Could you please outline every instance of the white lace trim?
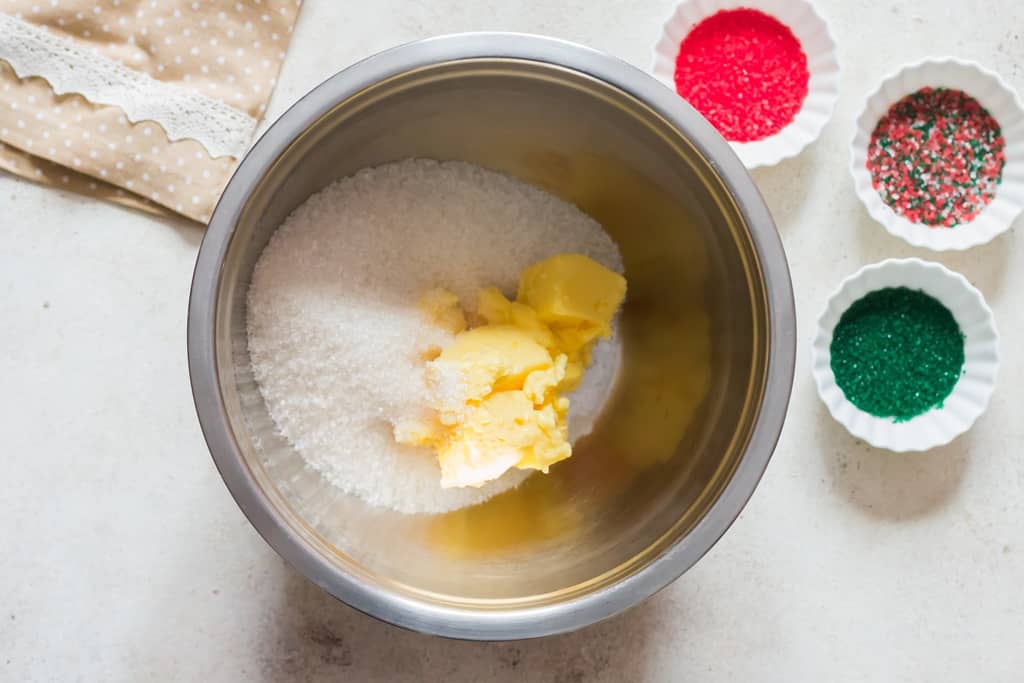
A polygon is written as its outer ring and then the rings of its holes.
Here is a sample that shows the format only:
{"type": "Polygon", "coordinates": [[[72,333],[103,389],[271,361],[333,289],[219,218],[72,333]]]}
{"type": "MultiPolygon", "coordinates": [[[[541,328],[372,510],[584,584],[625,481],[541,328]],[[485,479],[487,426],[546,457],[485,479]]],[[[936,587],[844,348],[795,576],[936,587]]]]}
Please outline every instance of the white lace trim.
{"type": "Polygon", "coordinates": [[[239,157],[246,151],[257,122],[245,113],[219,101],[180,87],[160,82],[141,72],[129,68],[69,39],[59,37],[40,27],[0,13],[0,58],[8,62],[20,79],[31,76],[45,78],[57,94],[77,93],[91,102],[119,107],[131,122],[152,121],[160,125],[172,141],[191,139],[200,142],[213,157],[229,156],[239,157]]]}

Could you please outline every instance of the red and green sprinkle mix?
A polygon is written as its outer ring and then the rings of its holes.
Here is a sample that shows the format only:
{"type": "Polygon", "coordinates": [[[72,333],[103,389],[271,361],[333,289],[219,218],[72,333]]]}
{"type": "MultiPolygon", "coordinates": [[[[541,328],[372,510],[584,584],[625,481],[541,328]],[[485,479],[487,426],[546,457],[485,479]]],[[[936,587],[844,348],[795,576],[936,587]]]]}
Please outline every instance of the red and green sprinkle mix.
{"type": "Polygon", "coordinates": [[[910,222],[936,227],[952,227],[972,221],[995,197],[1006,161],[1002,131],[997,121],[977,100],[960,90],[925,87],[894,103],[872,132],[867,157],[867,168],[871,175],[873,186],[887,205],[910,222]]]}
{"type": "Polygon", "coordinates": [[[808,94],[809,74],[806,55],[790,28],[772,16],[749,7],[720,11],[698,23],[682,41],[676,60],[674,79],[677,92],[705,117],[728,141],[747,142],[764,139],[779,132],[795,118],[808,94]]]}

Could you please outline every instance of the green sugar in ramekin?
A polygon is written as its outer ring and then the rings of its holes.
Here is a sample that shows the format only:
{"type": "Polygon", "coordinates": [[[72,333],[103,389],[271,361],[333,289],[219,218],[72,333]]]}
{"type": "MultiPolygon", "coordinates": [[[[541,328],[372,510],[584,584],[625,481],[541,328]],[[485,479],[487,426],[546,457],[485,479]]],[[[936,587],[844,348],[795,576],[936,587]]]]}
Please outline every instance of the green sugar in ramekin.
{"type": "Polygon", "coordinates": [[[962,373],[964,364],[964,335],[949,309],[936,299],[921,291],[900,287],[880,289],[869,293],[855,302],[844,312],[835,328],[830,348],[831,367],[836,383],[850,402],[863,411],[877,417],[892,418],[897,422],[906,421],[937,407],[949,396],[962,373]]]}

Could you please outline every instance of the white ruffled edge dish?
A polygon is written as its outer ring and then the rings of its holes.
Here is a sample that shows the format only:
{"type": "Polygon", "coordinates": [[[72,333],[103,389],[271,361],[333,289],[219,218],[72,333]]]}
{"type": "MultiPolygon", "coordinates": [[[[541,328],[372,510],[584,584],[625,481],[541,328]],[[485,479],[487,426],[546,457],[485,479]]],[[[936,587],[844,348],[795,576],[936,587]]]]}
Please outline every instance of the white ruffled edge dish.
{"type": "Polygon", "coordinates": [[[937,251],[965,249],[988,242],[1009,228],[1024,207],[1024,109],[1016,93],[1001,77],[975,63],[953,58],[925,60],[907,65],[884,79],[876,91],[868,97],[857,119],[855,135],[851,147],[851,169],[857,194],[871,216],[885,227],[887,231],[914,246],[927,248],[937,251]],[[996,118],[1004,135],[1006,159],[1001,182],[994,198],[971,222],[952,228],[933,227],[911,222],[885,204],[873,185],[867,166],[867,155],[872,133],[878,122],[898,100],[924,87],[943,87],[961,90],[975,99],[996,118]]]}
{"type": "Polygon", "coordinates": [[[799,41],[807,57],[809,74],[808,93],[800,110],[791,122],[778,133],[767,138],[751,142],[730,142],[731,146],[748,169],[772,165],[796,155],[817,139],[832,115],[839,96],[839,68],[834,41],[825,20],[808,0],[685,0],[678,4],[663,26],[661,35],[654,49],[653,75],[675,92],[674,74],[676,58],[683,40],[696,24],[720,11],[742,8],[756,9],[772,16],[788,26],[799,41]]]}
{"type": "Polygon", "coordinates": [[[946,444],[969,429],[985,410],[995,386],[999,363],[998,350],[999,340],[992,314],[981,293],[962,276],[937,263],[912,258],[886,260],[863,268],[845,280],[831,296],[819,320],[812,348],[812,370],[819,395],[834,418],[853,435],[876,447],[898,452],[921,451],[946,444]],[[950,395],[937,407],[907,421],[897,422],[890,418],[877,418],[853,406],[836,383],[831,367],[830,349],[834,329],[842,314],[855,302],[870,292],[888,287],[905,287],[920,290],[938,300],[950,310],[964,335],[964,365],[962,374],[950,395]]]}

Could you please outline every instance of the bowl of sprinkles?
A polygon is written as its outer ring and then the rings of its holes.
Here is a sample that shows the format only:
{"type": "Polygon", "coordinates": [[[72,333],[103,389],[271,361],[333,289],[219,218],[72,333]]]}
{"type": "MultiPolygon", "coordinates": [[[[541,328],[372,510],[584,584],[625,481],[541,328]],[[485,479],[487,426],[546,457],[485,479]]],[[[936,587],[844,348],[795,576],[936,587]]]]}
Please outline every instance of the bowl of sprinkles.
{"type": "Polygon", "coordinates": [[[892,259],[865,267],[844,281],[832,296],[819,320],[812,348],[812,369],[820,397],[834,417],[854,436],[874,446],[899,452],[924,450],[943,445],[969,429],[986,408],[995,384],[998,367],[998,336],[991,312],[981,293],[962,276],[939,264],[915,259],[892,259]]]}
{"type": "Polygon", "coordinates": [[[838,97],[839,68],[835,53],[835,45],[825,21],[807,0],[683,0],[665,23],[655,49],[653,74],[700,112],[725,138],[748,168],[773,165],[800,152],[817,138],[831,116],[838,97]]]}
{"type": "Polygon", "coordinates": [[[998,75],[975,64],[954,59],[924,61],[906,67],[886,79],[868,99],[858,121],[851,152],[851,166],[857,193],[871,215],[890,232],[911,244],[936,250],[960,250],[988,242],[1008,228],[1024,207],[1024,113],[1017,95],[998,75]]]}

